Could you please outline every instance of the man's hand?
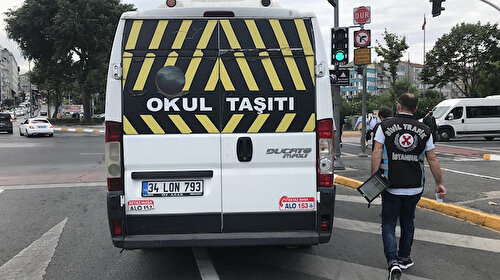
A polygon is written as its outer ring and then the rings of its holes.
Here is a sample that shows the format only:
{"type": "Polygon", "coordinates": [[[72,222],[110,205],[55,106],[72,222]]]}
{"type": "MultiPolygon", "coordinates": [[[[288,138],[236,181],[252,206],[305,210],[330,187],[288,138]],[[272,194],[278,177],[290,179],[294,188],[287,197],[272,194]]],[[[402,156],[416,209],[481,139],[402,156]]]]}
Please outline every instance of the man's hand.
{"type": "Polygon", "coordinates": [[[440,183],[442,184],[436,184],[435,191],[438,195],[438,198],[442,199],[442,197],[443,199],[446,193],[446,189],[444,185],[444,184],[440,183]]]}

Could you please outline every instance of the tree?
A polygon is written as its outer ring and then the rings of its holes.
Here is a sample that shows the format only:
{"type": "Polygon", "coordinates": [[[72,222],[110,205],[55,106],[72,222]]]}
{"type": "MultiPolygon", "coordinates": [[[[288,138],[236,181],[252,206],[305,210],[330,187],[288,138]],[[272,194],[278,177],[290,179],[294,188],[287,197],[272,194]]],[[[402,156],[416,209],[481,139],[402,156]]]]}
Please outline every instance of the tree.
{"type": "Polygon", "coordinates": [[[105,80],[108,61],[117,23],[121,14],[126,11],[134,10],[133,5],[121,4],[119,0],[109,0],[105,1],[95,0],[26,0],[22,6],[15,10],[9,10],[6,14],[7,32],[9,37],[18,43],[23,53],[27,58],[35,60],[35,63],[45,63],[49,61],[58,63],[70,57],[72,61],[71,66],[75,74],[74,78],[79,87],[84,107],[85,120],[90,121],[91,94],[95,92],[102,95],[105,89],[105,80]],[[94,77],[104,77],[99,79],[94,77]]]}
{"type": "MultiPolygon", "coordinates": [[[[404,51],[406,51],[409,47],[406,43],[406,37],[404,36],[401,37],[394,33],[389,33],[386,28],[384,32],[384,40],[386,44],[387,48],[383,47],[377,39],[376,43],[377,45],[375,48],[377,55],[383,57],[383,61],[380,61],[379,66],[382,70],[390,73],[391,77],[391,88],[392,104],[396,104],[395,103],[397,98],[396,92],[393,90],[396,84],[397,76],[397,68],[404,51]]],[[[394,112],[394,105],[392,107],[394,112]]]]}
{"type": "Polygon", "coordinates": [[[437,40],[433,49],[426,54],[426,62],[421,74],[421,79],[426,83],[439,88],[444,86],[449,83],[453,84],[467,97],[476,97],[482,95],[489,95],[500,88],[499,72],[500,50],[500,31],[497,24],[491,25],[492,24],[481,25],[479,21],[477,24],[464,23],[458,24],[451,29],[450,33],[444,35],[437,40]]]}

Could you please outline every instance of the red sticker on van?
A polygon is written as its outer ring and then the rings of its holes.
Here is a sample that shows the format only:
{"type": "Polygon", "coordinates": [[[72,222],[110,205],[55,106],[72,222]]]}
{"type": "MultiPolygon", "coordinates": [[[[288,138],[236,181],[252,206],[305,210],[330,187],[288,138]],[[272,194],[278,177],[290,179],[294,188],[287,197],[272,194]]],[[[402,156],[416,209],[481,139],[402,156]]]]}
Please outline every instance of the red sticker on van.
{"type": "Polygon", "coordinates": [[[315,210],[315,205],[316,205],[314,197],[290,197],[284,196],[280,198],[279,203],[279,209],[282,211],[310,211],[315,210]]]}
{"type": "Polygon", "coordinates": [[[152,200],[131,200],[127,202],[127,209],[130,211],[146,211],[154,209],[154,201],[152,200]]]}

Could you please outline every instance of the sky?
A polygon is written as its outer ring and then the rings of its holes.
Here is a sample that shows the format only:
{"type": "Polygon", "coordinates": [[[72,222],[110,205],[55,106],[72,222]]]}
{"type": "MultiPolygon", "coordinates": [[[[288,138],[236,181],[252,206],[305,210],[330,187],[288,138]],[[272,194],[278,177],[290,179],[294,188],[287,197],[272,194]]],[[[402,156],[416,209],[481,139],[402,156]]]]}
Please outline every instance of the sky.
{"type": "MultiPolygon", "coordinates": [[[[500,19],[500,12],[491,6],[479,0],[450,0],[443,2],[444,11],[437,17],[432,17],[432,3],[426,0],[339,0],[339,26],[353,26],[353,8],[361,6],[371,6],[371,23],[365,25],[364,29],[370,29],[372,38],[371,46],[374,47],[378,41],[385,46],[383,35],[384,29],[401,36],[405,36],[409,47],[403,59],[416,63],[423,64],[424,40],[424,33],[422,28],[424,13],[426,17],[425,51],[432,49],[436,40],[445,34],[450,32],[451,28],[457,24],[464,22],[471,23],[498,23],[500,19]]],[[[325,44],[327,56],[330,52],[330,30],[334,24],[334,10],[327,0],[271,0],[282,7],[315,13],[318,19],[325,44]]],[[[14,9],[22,6],[24,0],[0,0],[0,47],[9,49],[14,55],[22,73],[28,72],[29,67],[28,62],[23,57],[16,43],[8,38],[5,30],[4,13],[10,9],[14,9]]],[[[122,0],[122,2],[134,4],[140,10],[155,9],[166,2],[161,0],[122,0]]],[[[353,58],[353,31],[359,28],[350,28],[350,57],[353,58]]],[[[488,0],[494,4],[500,7],[500,0],[488,0]]],[[[381,60],[377,57],[372,49],[372,60],[381,60]]]]}

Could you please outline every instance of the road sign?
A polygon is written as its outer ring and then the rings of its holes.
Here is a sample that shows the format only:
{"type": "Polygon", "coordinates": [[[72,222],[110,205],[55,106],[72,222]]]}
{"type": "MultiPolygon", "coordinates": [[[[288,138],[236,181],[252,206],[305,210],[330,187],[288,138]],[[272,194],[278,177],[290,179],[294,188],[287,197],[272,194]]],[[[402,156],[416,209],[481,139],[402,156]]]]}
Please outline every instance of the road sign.
{"type": "Polygon", "coordinates": [[[363,48],[371,45],[371,34],[370,30],[363,30],[364,29],[354,32],[354,46],[357,47],[363,48]]]}
{"type": "Polygon", "coordinates": [[[354,49],[354,63],[355,65],[359,65],[370,64],[371,62],[371,49],[369,48],[357,48],[359,49],[354,49]]]}
{"type": "Polygon", "coordinates": [[[350,85],[349,80],[350,71],[348,70],[330,70],[330,77],[331,85],[336,86],[348,86],[350,85]]]}
{"type": "Polygon", "coordinates": [[[355,25],[362,25],[367,24],[371,22],[371,7],[369,6],[360,6],[362,7],[357,7],[353,9],[353,21],[355,25]]]}

